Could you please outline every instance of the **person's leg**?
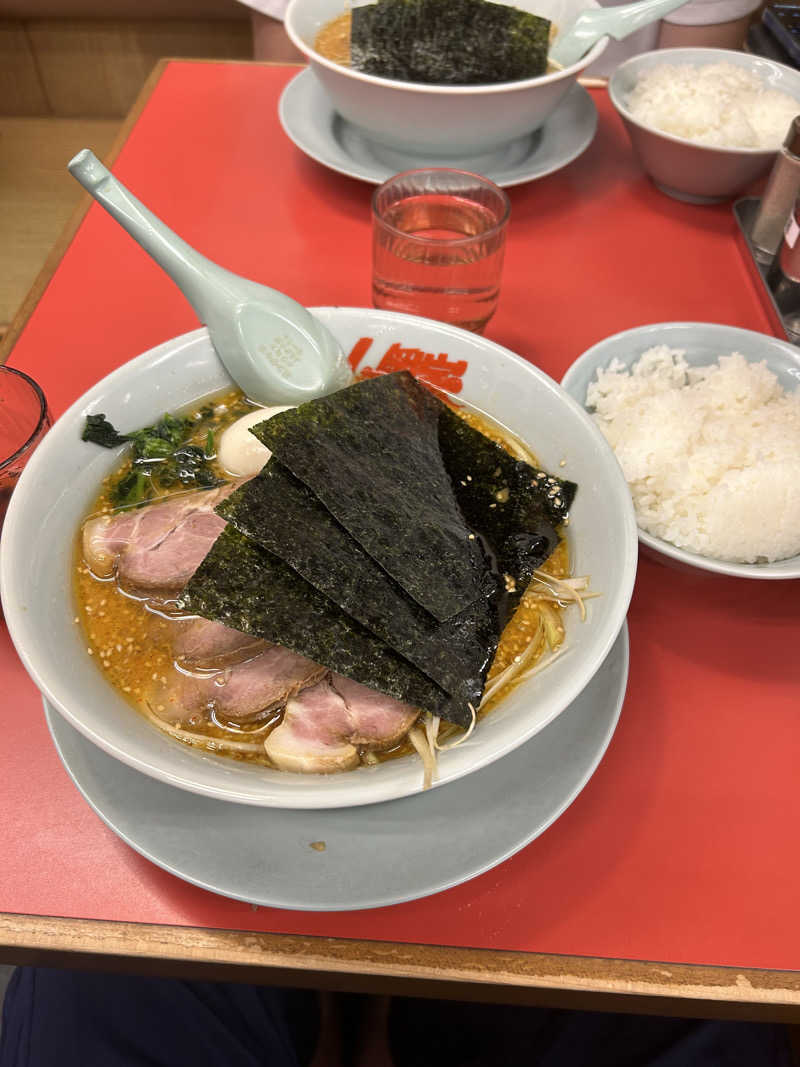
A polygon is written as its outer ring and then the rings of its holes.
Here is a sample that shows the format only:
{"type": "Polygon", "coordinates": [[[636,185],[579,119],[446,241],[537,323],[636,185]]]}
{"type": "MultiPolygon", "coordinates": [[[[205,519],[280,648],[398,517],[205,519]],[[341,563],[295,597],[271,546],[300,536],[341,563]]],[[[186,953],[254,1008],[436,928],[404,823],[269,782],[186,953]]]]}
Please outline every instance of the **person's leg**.
{"type": "Polygon", "coordinates": [[[606,1013],[559,1011],[535,1008],[399,999],[392,1003],[389,1022],[390,1045],[395,1067],[415,1067],[422,1063],[435,1063],[439,1067],[639,1067],[793,1067],[785,1028],[766,1024],[709,1021],[606,1013]]]}
{"type": "MultiPolygon", "coordinates": [[[[339,1000],[343,1026],[346,1033],[345,1049],[347,1053],[347,1063],[352,1067],[394,1067],[388,1040],[388,1017],[391,1006],[391,998],[387,996],[357,994],[349,994],[339,1000]]],[[[419,1060],[420,1067],[426,1067],[429,1061],[433,1067],[439,1067],[431,1061],[419,1060]]]]}
{"type": "Polygon", "coordinates": [[[318,1002],[315,994],[245,985],[187,981],[38,968],[19,968],[13,975],[6,994],[0,1038],[0,1067],[137,1067],[220,1067],[304,1067],[311,1059],[318,1028],[318,1002]]]}

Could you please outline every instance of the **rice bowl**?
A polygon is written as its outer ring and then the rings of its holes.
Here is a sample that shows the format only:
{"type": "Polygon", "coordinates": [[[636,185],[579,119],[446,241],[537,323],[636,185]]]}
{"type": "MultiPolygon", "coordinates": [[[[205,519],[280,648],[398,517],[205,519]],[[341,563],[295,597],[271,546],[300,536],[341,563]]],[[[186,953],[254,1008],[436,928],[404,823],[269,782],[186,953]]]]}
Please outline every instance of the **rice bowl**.
{"type": "Polygon", "coordinates": [[[797,101],[787,93],[770,88],[751,70],[721,61],[697,66],[664,63],[644,70],[627,96],[626,103],[633,118],[643,124],[699,144],[727,148],[778,149],[797,110],[797,101]]]}
{"type": "MultiPolygon", "coordinates": [[[[764,515],[755,508],[761,473],[771,470],[760,454],[786,447],[778,427],[767,424],[764,414],[753,415],[760,405],[752,395],[754,379],[765,390],[764,397],[775,395],[772,375],[796,408],[800,358],[792,345],[755,332],[721,325],[697,323],[665,323],[628,330],[600,342],[577,359],[562,380],[565,388],[590,410],[598,401],[607,414],[603,394],[616,369],[627,371],[649,351],[650,367],[640,364],[641,378],[636,382],[626,374],[620,375],[620,386],[627,386],[630,403],[617,435],[633,484],[652,485],[652,471],[658,470],[660,503],[637,486],[640,512],[650,530],[639,527],[639,540],[648,550],[681,564],[734,576],[767,579],[800,578],[800,554],[756,563],[761,550],[750,551],[749,561],[719,558],[713,550],[734,556],[772,522],[775,527],[762,535],[763,555],[781,555],[798,540],[792,521],[775,514],[764,515]],[[730,374],[712,374],[705,398],[693,399],[687,413],[670,389],[657,401],[649,422],[641,414],[647,411],[647,394],[658,392],[646,374],[686,377],[683,370],[672,366],[667,350],[680,350],[692,376],[703,379],[720,357],[741,354],[726,366],[730,374]],[[740,423],[762,433],[753,445],[735,441],[736,428],[740,423]],[[623,443],[627,426],[632,427],[633,437],[623,443]],[[678,544],[666,539],[667,534],[684,543],[678,544]]],[[[787,517],[800,507],[794,479],[778,466],[775,473],[762,476],[776,480],[776,500],[783,494],[787,517]]]]}
{"type": "Polygon", "coordinates": [[[692,70],[722,63],[757,77],[765,89],[783,92],[797,101],[800,111],[800,72],[777,62],[747,53],[709,48],[683,48],[654,51],[635,56],[619,65],[609,80],[608,91],[612,103],[624,123],[634,151],[644,170],[660,190],[674,198],[693,203],[713,203],[733,197],[769,170],[781,141],[767,148],[757,145],[729,145],[702,143],[658,127],[650,120],[634,116],[629,100],[642,75],[665,66],[692,70]]]}

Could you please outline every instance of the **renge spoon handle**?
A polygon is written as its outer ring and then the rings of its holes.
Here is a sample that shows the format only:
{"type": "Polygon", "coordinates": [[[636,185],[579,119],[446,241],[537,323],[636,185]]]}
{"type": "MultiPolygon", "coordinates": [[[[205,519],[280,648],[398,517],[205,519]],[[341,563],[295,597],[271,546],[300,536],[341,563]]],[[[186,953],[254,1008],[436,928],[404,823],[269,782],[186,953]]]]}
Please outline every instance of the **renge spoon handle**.
{"type": "Polygon", "coordinates": [[[94,198],[168,274],[185,295],[201,321],[208,327],[212,344],[229,374],[251,400],[266,405],[297,404],[334,391],[348,383],[351,377],[341,347],[327,328],[304,307],[283,293],[237,275],[208,260],[177,235],[130,193],[87,148],[70,160],[68,170],[94,198]]]}

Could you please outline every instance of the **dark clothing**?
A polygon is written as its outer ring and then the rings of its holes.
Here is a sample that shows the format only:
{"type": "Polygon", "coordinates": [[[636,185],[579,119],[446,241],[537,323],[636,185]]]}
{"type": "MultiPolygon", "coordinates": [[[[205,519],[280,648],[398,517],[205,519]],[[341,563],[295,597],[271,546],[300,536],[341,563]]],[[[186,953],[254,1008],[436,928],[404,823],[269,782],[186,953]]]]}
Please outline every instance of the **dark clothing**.
{"type": "MultiPolygon", "coordinates": [[[[13,975],[6,996],[0,1040],[0,1067],[308,1067],[319,1029],[319,1002],[315,993],[236,984],[185,981],[21,967],[13,975]]],[[[784,1027],[744,1022],[713,1022],[645,1016],[444,1002],[398,998],[392,1001],[388,1030],[396,1067],[713,1067],[792,1067],[793,1061],[784,1027]]],[[[341,1017],[356,1025],[359,997],[348,997],[341,1017]]]]}
{"type": "Polygon", "coordinates": [[[316,994],[249,985],[177,980],[38,968],[18,968],[13,974],[5,998],[0,1046],[0,1066],[8,1067],[185,1067],[306,1067],[316,1042],[318,1019],[316,994]]]}
{"type": "Polygon", "coordinates": [[[776,1025],[744,1022],[724,1022],[598,1012],[579,1012],[496,1005],[450,1004],[442,1015],[436,1002],[417,1000],[396,1002],[390,1020],[391,1043],[399,1067],[446,1064],[461,1067],[792,1067],[793,1061],[785,1028],[776,1025]]]}

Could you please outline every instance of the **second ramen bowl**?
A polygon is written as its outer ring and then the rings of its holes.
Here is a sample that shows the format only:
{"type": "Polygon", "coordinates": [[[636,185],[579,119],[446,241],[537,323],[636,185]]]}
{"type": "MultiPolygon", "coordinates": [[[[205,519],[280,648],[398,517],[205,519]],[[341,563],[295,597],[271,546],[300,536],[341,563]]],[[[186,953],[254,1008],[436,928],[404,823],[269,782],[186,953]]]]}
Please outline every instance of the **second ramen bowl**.
{"type": "MultiPolygon", "coordinates": [[[[345,67],[319,54],[314,44],[318,31],[345,10],[344,0],[291,0],[284,20],[288,36],[308,60],[310,68],[329,97],[335,111],[376,144],[428,162],[449,165],[469,163],[468,169],[480,169],[481,156],[493,153],[510,142],[533,134],[547,121],[574,84],[581,71],[603,53],[607,44],[607,37],[595,44],[581,60],[569,67],[531,79],[487,85],[457,86],[413,83],[373,76],[345,67]]],[[[550,19],[557,29],[568,27],[583,9],[600,6],[593,0],[521,0],[514,6],[550,19]]]]}

